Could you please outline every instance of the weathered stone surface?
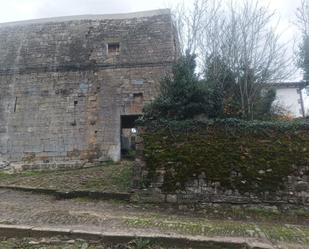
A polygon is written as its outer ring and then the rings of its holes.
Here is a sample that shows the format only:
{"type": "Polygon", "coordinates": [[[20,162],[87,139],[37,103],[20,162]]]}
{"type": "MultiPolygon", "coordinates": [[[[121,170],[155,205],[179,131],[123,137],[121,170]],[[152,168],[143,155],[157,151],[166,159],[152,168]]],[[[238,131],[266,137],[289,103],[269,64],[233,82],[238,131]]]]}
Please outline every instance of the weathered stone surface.
{"type": "Polygon", "coordinates": [[[49,168],[52,164],[56,168],[68,165],[73,166],[70,161],[82,165],[89,162],[93,163],[111,159],[117,161],[120,157],[120,115],[141,114],[143,104],[152,100],[158,91],[159,79],[168,73],[175,58],[176,50],[170,12],[164,10],[128,15],[106,16],[95,16],[75,18],[52,19],[4,24],[0,24],[0,142],[1,168],[7,168],[17,164],[19,169],[32,167],[28,165],[40,165],[39,168],[49,168]],[[120,53],[108,53],[108,43],[120,43],[120,53]],[[134,93],[142,95],[142,103],[134,103],[134,93]]]}
{"type": "Polygon", "coordinates": [[[166,197],[166,202],[173,203],[177,203],[177,195],[172,195],[168,194],[166,197]]]}
{"type": "Polygon", "coordinates": [[[192,176],[184,185],[184,188],[171,192],[166,192],[161,189],[164,183],[165,171],[161,169],[157,169],[154,177],[148,185],[147,189],[139,190],[139,187],[144,189],[143,180],[149,181],[148,176],[148,170],[144,157],[144,148],[141,142],[137,147],[137,157],[134,164],[134,175],[135,199],[139,201],[159,203],[157,202],[165,202],[178,204],[180,209],[187,209],[188,207],[197,208],[202,208],[208,205],[218,204],[221,205],[235,205],[261,207],[267,209],[271,208],[285,210],[297,208],[301,207],[308,211],[309,207],[309,180],[307,175],[302,173],[309,171],[307,166],[300,167],[292,173],[286,179],[285,189],[272,192],[266,191],[262,193],[251,192],[241,193],[236,189],[226,189],[221,186],[220,182],[210,182],[205,173],[201,171],[201,174],[192,176]]]}

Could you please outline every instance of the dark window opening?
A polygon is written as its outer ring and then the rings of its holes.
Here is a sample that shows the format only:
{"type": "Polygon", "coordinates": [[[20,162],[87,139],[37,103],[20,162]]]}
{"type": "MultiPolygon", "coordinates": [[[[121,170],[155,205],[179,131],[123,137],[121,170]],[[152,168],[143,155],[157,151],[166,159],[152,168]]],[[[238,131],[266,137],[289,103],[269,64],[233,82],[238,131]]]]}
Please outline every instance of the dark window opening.
{"type": "Polygon", "coordinates": [[[118,43],[108,43],[108,54],[119,54],[120,50],[120,44],[118,43]]]}
{"type": "Polygon", "coordinates": [[[142,104],[143,102],[143,93],[133,93],[133,102],[136,104],[142,104]]]}
{"type": "Polygon", "coordinates": [[[133,97],[134,99],[139,98],[143,98],[143,93],[133,93],[133,97]]]}
{"type": "Polygon", "coordinates": [[[71,126],[76,126],[77,124],[75,119],[73,122],[72,120],[71,124],[70,122],[71,126]]]}
{"type": "Polygon", "coordinates": [[[122,115],[121,118],[121,133],[120,131],[121,138],[120,136],[121,142],[121,158],[126,159],[134,159],[135,155],[136,147],[136,137],[137,133],[136,124],[136,120],[141,116],[139,115],[122,115]]]}
{"type": "Polygon", "coordinates": [[[14,114],[16,112],[17,102],[17,97],[15,97],[14,108],[14,114]]]}
{"type": "Polygon", "coordinates": [[[74,106],[76,106],[78,103],[79,102],[75,100],[74,102],[74,106]]]}

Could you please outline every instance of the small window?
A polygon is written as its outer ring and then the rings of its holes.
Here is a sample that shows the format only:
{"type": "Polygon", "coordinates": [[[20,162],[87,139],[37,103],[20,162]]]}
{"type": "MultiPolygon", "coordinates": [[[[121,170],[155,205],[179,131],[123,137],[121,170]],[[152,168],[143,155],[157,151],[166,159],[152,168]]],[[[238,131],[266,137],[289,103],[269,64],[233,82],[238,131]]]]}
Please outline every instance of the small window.
{"type": "Polygon", "coordinates": [[[119,54],[120,50],[120,44],[118,43],[108,43],[108,54],[119,54]]]}
{"type": "Polygon", "coordinates": [[[132,80],[132,84],[136,85],[140,85],[144,84],[144,80],[140,79],[136,80],[132,80]]]}
{"type": "Polygon", "coordinates": [[[143,93],[133,93],[133,102],[136,104],[142,104],[143,102],[143,93]]]}

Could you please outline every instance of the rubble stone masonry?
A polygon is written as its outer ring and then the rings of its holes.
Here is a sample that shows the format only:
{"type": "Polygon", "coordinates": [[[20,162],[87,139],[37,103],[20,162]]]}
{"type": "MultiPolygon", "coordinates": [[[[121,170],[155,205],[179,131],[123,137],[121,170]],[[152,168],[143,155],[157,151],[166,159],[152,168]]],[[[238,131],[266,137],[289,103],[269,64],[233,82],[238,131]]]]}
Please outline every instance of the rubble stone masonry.
{"type": "Polygon", "coordinates": [[[2,169],[24,169],[36,167],[44,168],[73,167],[109,160],[120,160],[120,125],[121,115],[141,114],[143,104],[152,100],[158,92],[159,81],[169,71],[177,53],[175,38],[170,13],[167,9],[137,13],[114,15],[69,17],[54,19],[45,19],[22,22],[0,24],[0,165],[2,169]],[[134,101],[134,96],[142,97],[142,103],[134,101]]]}

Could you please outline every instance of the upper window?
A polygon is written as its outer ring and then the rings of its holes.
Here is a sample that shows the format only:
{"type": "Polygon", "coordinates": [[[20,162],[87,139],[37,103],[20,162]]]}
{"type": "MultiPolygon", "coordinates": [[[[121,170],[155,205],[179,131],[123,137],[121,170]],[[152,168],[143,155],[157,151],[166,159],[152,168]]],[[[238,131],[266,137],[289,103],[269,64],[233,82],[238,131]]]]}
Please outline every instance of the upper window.
{"type": "Polygon", "coordinates": [[[108,54],[119,54],[120,50],[120,44],[118,43],[108,43],[108,54]]]}
{"type": "Polygon", "coordinates": [[[130,81],[133,83],[131,84],[140,85],[144,84],[144,80],[142,79],[137,79],[130,81]]]}

